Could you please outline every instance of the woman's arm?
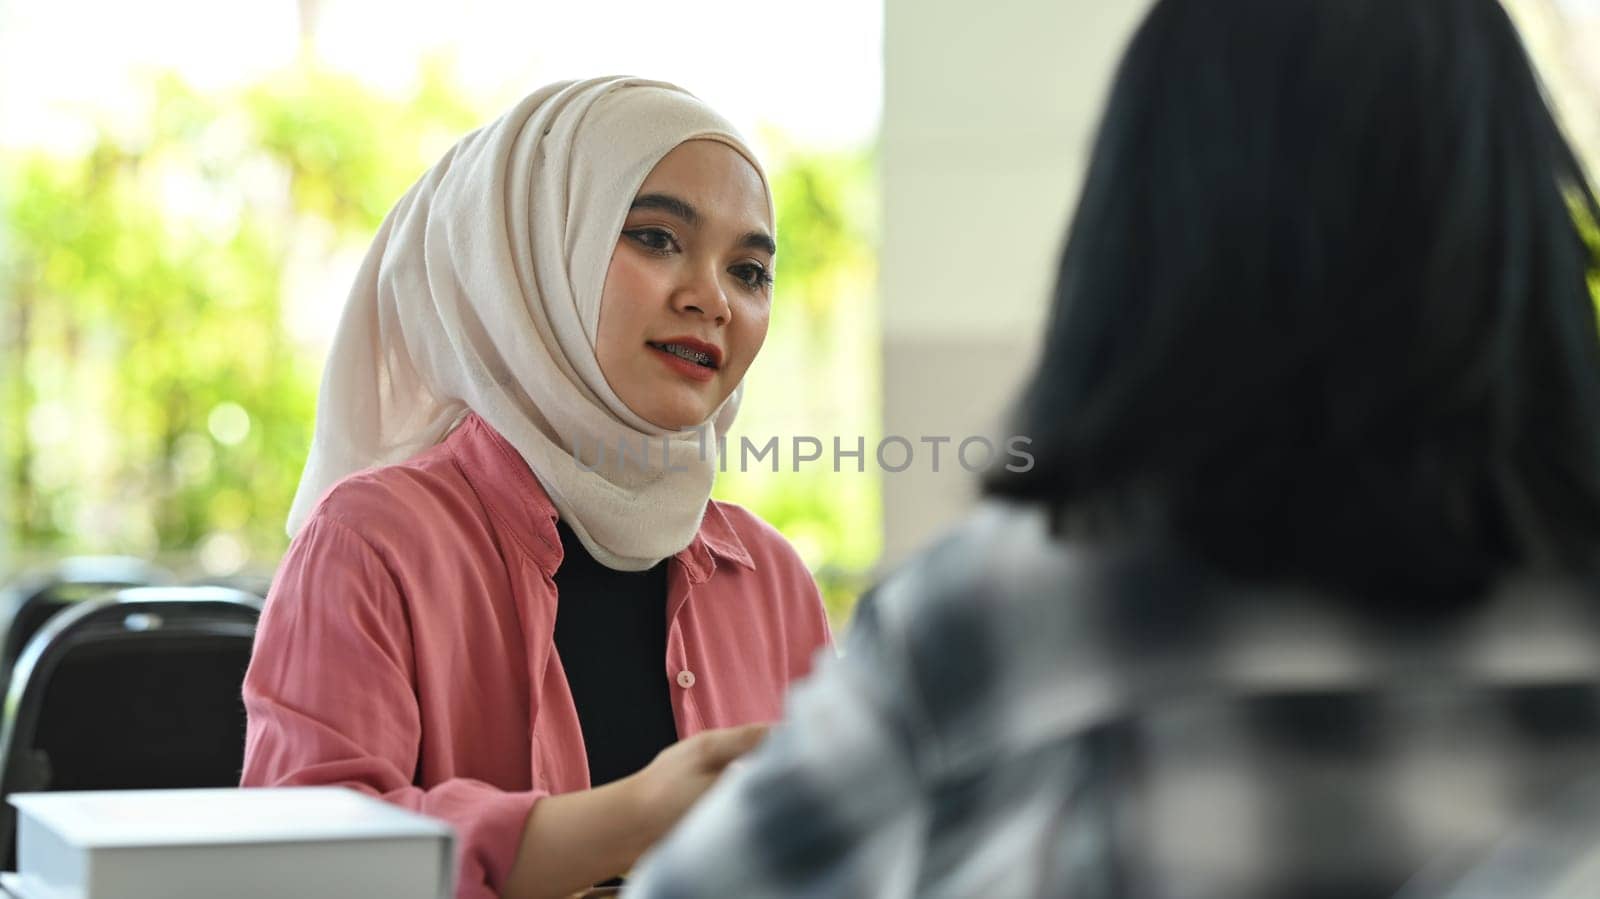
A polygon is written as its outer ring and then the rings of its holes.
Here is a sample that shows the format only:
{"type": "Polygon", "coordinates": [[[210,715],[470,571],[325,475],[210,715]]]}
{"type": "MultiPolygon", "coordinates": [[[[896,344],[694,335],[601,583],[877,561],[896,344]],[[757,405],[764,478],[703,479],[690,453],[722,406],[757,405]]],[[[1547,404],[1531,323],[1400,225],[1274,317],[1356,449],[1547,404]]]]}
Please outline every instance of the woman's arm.
{"type": "Polygon", "coordinates": [[[360,535],[334,520],[312,519],[286,555],[258,630],[256,650],[243,688],[249,721],[243,785],[346,785],[450,823],[457,830],[458,898],[561,896],[627,871],[644,850],[658,840],[731,762],[761,739],[762,726],[703,732],[666,749],[640,773],[597,789],[552,796],[539,790],[509,791],[479,780],[457,777],[424,788],[413,783],[421,737],[410,626],[395,582],[380,557],[360,535]]]}
{"type": "Polygon", "coordinates": [[[701,732],[663,750],[649,766],[630,777],[586,791],[548,796],[536,803],[526,822],[519,851],[504,888],[504,899],[538,899],[564,896],[627,871],[645,850],[659,840],[716,780],[728,764],[752,749],[766,733],[765,724],[701,732]]]}
{"type": "Polygon", "coordinates": [[[416,782],[422,727],[416,692],[416,676],[411,627],[394,575],[364,538],[337,521],[315,516],[305,527],[284,558],[257,629],[255,651],[242,689],[248,720],[242,786],[338,785],[354,788],[448,823],[456,830],[457,899],[495,899],[513,862],[529,812],[544,794],[542,790],[508,790],[475,778],[455,777],[421,787],[416,782]]]}

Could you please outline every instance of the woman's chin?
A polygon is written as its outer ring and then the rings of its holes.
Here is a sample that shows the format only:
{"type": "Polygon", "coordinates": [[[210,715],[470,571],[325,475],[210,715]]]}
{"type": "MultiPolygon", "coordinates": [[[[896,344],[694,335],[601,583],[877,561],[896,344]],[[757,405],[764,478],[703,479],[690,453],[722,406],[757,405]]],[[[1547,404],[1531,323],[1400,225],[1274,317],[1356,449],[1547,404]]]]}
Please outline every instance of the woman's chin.
{"type": "Polygon", "coordinates": [[[639,404],[627,403],[641,418],[658,427],[671,430],[687,430],[697,428],[706,422],[717,410],[726,396],[717,391],[696,385],[694,390],[673,390],[669,395],[652,397],[653,402],[639,404]]]}
{"type": "Polygon", "coordinates": [[[706,421],[712,410],[698,408],[688,409],[673,407],[652,410],[650,414],[641,413],[641,417],[657,427],[669,430],[690,430],[698,427],[706,421]]]}

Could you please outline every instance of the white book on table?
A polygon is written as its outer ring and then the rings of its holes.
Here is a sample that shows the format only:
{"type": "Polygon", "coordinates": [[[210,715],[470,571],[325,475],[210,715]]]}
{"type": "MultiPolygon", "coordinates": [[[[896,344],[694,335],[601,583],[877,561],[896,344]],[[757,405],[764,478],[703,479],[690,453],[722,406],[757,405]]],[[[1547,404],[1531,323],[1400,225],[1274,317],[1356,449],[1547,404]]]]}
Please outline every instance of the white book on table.
{"type": "Polygon", "coordinates": [[[18,872],[0,879],[0,885],[22,899],[212,899],[387,897],[391,899],[448,899],[454,890],[453,833],[447,824],[338,786],[267,788],[73,792],[15,794],[8,799],[18,810],[18,872]]]}

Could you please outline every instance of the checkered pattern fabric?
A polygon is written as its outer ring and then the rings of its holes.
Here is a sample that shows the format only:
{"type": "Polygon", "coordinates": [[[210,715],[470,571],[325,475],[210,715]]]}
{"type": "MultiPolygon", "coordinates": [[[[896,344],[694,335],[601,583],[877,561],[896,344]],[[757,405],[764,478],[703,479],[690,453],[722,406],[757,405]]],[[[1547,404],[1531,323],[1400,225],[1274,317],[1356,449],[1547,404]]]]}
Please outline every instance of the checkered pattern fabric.
{"type": "Polygon", "coordinates": [[[1036,513],[996,505],[866,596],[840,658],[828,661],[792,695],[786,721],[757,753],[729,775],[639,869],[630,896],[1036,896],[1229,898],[1441,896],[1584,781],[1600,773],[1600,606],[1591,585],[1521,579],[1463,607],[1433,611],[1335,601],[1315,593],[1241,587],[1174,553],[1150,549],[1089,551],[1053,540],[1036,513]]]}

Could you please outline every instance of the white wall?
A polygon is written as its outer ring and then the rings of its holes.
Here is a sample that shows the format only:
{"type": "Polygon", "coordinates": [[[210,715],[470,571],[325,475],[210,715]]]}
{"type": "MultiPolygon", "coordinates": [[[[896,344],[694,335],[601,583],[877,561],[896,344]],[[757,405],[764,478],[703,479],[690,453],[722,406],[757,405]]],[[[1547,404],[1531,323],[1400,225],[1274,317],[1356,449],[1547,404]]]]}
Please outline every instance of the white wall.
{"type": "MultiPolygon", "coordinates": [[[[1146,5],[1145,0],[1017,0],[979,5],[955,0],[886,0],[881,172],[884,209],[881,268],[884,433],[909,438],[998,434],[1008,399],[1034,359],[1056,257],[1114,65],[1146,5]]],[[[940,472],[931,471],[931,448],[923,443],[910,470],[884,475],[885,564],[891,565],[958,519],[975,494],[974,478],[942,452],[940,472]]]]}

